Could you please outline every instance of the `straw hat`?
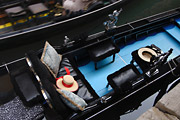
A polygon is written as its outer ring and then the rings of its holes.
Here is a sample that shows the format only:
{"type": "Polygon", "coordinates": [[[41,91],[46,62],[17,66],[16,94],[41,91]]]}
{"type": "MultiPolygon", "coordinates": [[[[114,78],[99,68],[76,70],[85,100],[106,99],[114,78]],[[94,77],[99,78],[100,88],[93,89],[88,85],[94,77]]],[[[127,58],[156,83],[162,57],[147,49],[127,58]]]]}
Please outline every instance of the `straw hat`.
{"type": "Polygon", "coordinates": [[[77,90],[78,88],[78,84],[71,75],[67,75],[63,76],[63,77],[58,79],[56,82],[57,87],[61,89],[73,92],[77,90]]]}
{"type": "Polygon", "coordinates": [[[153,49],[147,48],[141,48],[138,50],[138,54],[141,59],[147,62],[150,62],[152,55],[157,56],[157,54],[153,49]]]}

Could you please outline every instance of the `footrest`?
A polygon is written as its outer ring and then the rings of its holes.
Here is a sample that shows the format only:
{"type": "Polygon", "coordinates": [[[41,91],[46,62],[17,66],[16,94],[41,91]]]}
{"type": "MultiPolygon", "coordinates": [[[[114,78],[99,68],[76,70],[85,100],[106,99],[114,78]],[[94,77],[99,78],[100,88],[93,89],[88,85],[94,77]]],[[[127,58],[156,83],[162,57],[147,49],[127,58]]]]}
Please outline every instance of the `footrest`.
{"type": "MultiPolygon", "coordinates": [[[[110,56],[113,55],[114,55],[113,58],[113,62],[115,58],[115,53],[118,53],[120,50],[112,41],[108,40],[106,41],[100,42],[100,43],[96,45],[91,47],[89,50],[89,55],[92,61],[96,62],[95,63],[99,61],[105,59],[105,58],[110,56]]],[[[96,64],[95,64],[95,68],[96,68],[96,64]]]]}

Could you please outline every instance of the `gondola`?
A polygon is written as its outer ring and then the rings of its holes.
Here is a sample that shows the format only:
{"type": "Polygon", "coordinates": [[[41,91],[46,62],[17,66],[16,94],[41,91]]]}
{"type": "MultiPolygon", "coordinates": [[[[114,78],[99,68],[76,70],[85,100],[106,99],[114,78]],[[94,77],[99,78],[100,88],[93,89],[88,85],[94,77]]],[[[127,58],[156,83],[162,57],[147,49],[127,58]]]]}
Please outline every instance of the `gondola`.
{"type": "Polygon", "coordinates": [[[32,0],[2,0],[2,2],[0,2],[0,38],[1,48],[9,46],[13,47],[12,44],[17,44],[28,43],[41,39],[45,38],[48,36],[56,34],[72,28],[73,27],[81,26],[89,21],[95,20],[96,17],[108,14],[117,8],[119,9],[120,8],[127,3],[127,0],[109,1],[96,1],[90,0],[90,6],[88,2],[88,6],[87,8],[83,8],[79,10],[74,10],[64,9],[62,3],[63,5],[62,0],[36,0],[38,1],[32,0]],[[25,37],[29,38],[25,41],[23,40],[24,36],[25,37]],[[17,11],[16,8],[20,11],[14,13],[12,12],[17,11]],[[24,10],[20,10],[19,6],[20,8],[24,10]],[[39,35],[43,34],[43,36],[39,35]]]}
{"type": "Polygon", "coordinates": [[[66,38],[64,44],[60,46],[52,46],[47,41],[44,47],[38,51],[30,51],[25,54],[25,57],[0,66],[0,80],[5,82],[4,85],[12,87],[4,92],[2,87],[1,94],[2,98],[0,109],[2,112],[1,116],[7,119],[13,117],[19,117],[19,119],[68,119],[72,120],[77,119],[98,119],[99,116],[104,116],[114,117],[107,111],[114,108],[122,114],[137,109],[141,102],[165,86],[179,80],[180,70],[180,58],[179,54],[180,48],[180,39],[177,33],[180,32],[179,23],[180,8],[178,8],[168,11],[120,26],[106,26],[106,30],[92,35],[85,36],[81,36],[77,38],[71,39],[66,38]],[[22,110],[17,109],[20,105],[22,110]]]}

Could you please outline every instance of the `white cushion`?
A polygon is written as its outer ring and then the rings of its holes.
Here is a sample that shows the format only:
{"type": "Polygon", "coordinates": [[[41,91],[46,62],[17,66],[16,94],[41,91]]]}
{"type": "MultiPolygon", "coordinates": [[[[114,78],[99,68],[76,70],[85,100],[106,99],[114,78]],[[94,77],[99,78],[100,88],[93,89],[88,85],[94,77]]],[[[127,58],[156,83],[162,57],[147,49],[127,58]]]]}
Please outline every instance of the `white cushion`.
{"type": "Polygon", "coordinates": [[[20,11],[23,11],[24,9],[20,6],[16,6],[18,7],[14,7],[6,9],[5,11],[7,14],[12,13],[16,13],[20,12],[22,12],[21,13],[20,13],[16,15],[11,15],[15,17],[16,16],[23,15],[27,13],[25,11],[23,12],[20,11]]]}
{"type": "Polygon", "coordinates": [[[38,3],[36,4],[35,4],[28,6],[29,10],[34,14],[35,14],[46,11],[47,10],[49,9],[42,3],[38,3]]]}
{"type": "Polygon", "coordinates": [[[43,62],[55,78],[57,77],[57,75],[59,68],[60,63],[62,59],[62,55],[58,54],[56,50],[46,41],[45,45],[41,58],[42,64],[43,62]]]}
{"type": "Polygon", "coordinates": [[[83,111],[87,105],[87,103],[81,98],[72,92],[60,89],[57,89],[57,90],[60,94],[62,99],[66,105],[75,111],[79,111],[79,110],[83,111]]]}

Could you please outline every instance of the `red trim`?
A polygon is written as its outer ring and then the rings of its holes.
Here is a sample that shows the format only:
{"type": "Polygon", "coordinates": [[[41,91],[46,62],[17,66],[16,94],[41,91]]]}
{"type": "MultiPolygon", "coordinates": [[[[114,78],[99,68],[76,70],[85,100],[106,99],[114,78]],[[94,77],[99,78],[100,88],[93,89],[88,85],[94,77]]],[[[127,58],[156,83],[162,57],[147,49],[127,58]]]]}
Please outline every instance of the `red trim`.
{"type": "Polygon", "coordinates": [[[66,71],[67,75],[70,75],[70,72],[68,68],[64,67],[66,71]]]}
{"type": "MultiPolygon", "coordinates": [[[[67,74],[65,75],[70,75],[70,72],[68,68],[66,67],[64,67],[66,71],[67,74]]],[[[56,78],[56,81],[61,78],[63,78],[63,76],[62,76],[58,78],[56,78]]]]}
{"type": "Polygon", "coordinates": [[[72,87],[73,84],[69,85],[65,83],[64,82],[62,79],[62,84],[66,87],[68,88],[72,87]]]}

